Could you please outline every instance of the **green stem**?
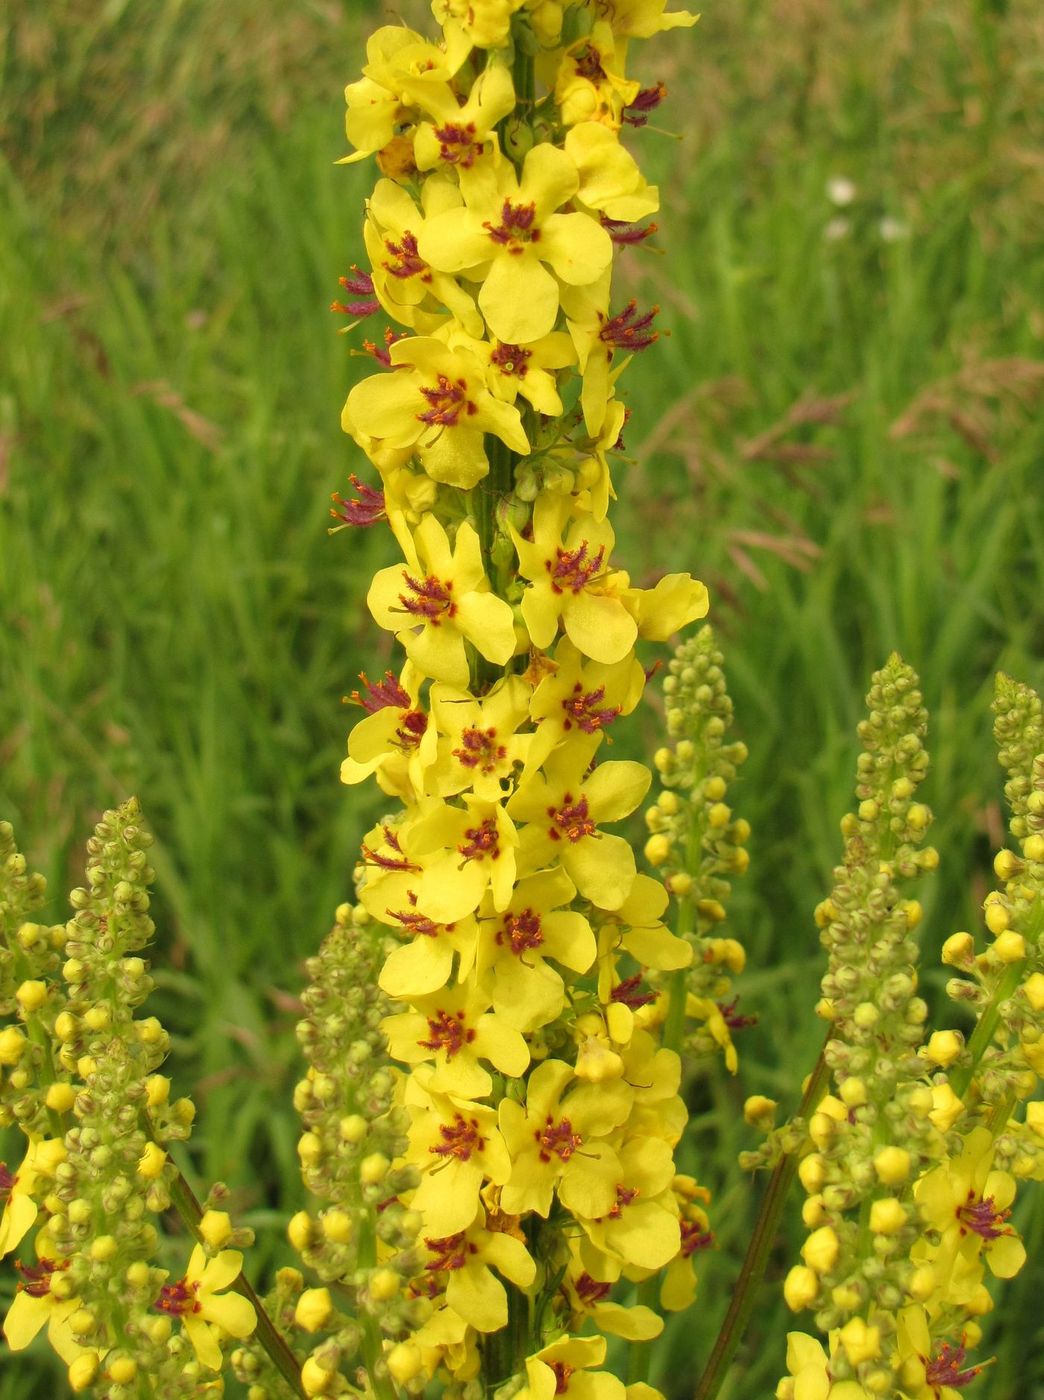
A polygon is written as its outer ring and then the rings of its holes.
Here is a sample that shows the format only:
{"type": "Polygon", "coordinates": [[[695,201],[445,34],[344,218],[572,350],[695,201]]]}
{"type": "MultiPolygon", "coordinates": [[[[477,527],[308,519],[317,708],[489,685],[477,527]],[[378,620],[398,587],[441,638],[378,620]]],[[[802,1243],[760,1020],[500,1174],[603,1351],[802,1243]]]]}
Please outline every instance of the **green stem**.
{"type": "MultiPolygon", "coordinates": [[[[242,1272],[231,1286],[254,1306],[257,1322],[255,1336],[276,1368],[297,1396],[305,1397],[297,1361],[264,1308],[254,1288],[242,1272]]],[[[199,1232],[199,1224],[203,1214],[202,1208],[180,1170],[175,1165],[175,1174],[172,1184],[172,1201],[182,1221],[197,1240],[203,1242],[199,1232]]]]}
{"type": "Polygon", "coordinates": [[[1025,967],[1025,960],[1009,966],[998,984],[988,1005],[979,1018],[968,1044],[968,1063],[960,1067],[950,1078],[951,1087],[958,1098],[963,1098],[985,1053],[993,1041],[1000,1017],[1001,1004],[1012,996],[1020,984],[1025,967]]]}
{"type": "MultiPolygon", "coordinates": [[[[745,1333],[757,1299],[757,1291],[763,1279],[771,1249],[775,1241],[783,1206],[797,1169],[797,1152],[781,1154],[764,1195],[727,1314],[696,1392],[695,1400],[715,1400],[736,1351],[745,1333]]],[[[823,1093],[830,1075],[822,1050],[804,1093],[798,1113],[799,1117],[806,1118],[823,1093]]]]}

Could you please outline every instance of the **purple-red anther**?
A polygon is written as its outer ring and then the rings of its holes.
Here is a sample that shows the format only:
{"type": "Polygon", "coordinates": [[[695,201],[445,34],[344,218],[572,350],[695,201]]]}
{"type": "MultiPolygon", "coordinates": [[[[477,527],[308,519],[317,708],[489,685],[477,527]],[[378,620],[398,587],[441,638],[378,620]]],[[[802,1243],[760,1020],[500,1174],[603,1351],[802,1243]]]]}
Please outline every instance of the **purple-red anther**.
{"type": "Polygon", "coordinates": [[[963,1343],[953,1348],[949,1343],[942,1343],[937,1356],[926,1362],[926,1382],[933,1386],[947,1386],[958,1389],[963,1388],[975,1380],[982,1370],[982,1366],[975,1366],[965,1369],[966,1349],[963,1343]]]}
{"type": "Polygon", "coordinates": [[[605,546],[600,546],[595,555],[590,555],[588,542],[583,540],[576,550],[568,551],[557,546],[554,561],[546,561],[545,566],[551,577],[551,584],[554,592],[561,593],[568,589],[576,595],[601,573],[605,554],[605,546]]]}
{"type": "Polygon", "coordinates": [[[411,697],[391,671],[387,670],[383,679],[377,682],[371,682],[364,671],[358,675],[367,694],[363,695],[357,690],[351,693],[350,700],[359,705],[370,713],[374,713],[383,708],[392,707],[408,710],[412,704],[411,697]]]}
{"type": "Polygon", "coordinates": [[[434,1257],[430,1263],[431,1272],[454,1271],[464,1267],[469,1255],[477,1252],[477,1246],[466,1241],[464,1231],[447,1237],[435,1238],[425,1237],[424,1244],[434,1257]]]}
{"type": "Polygon", "coordinates": [[[336,300],[331,303],[331,311],[361,319],[375,313],[381,305],[374,295],[374,287],[370,274],[362,271],[353,264],[349,275],[340,277],[338,282],[353,299],[343,303],[336,300]]]}
{"type": "Polygon", "coordinates": [[[749,1015],[738,1013],[736,1009],[739,999],[737,995],[729,1003],[717,1002],[716,1004],[728,1028],[732,1031],[742,1030],[758,1024],[758,1017],[755,1013],[749,1015]]]}
{"type": "Polygon", "coordinates": [[[540,1159],[544,1162],[549,1162],[552,1154],[557,1155],[562,1162],[566,1162],[581,1145],[583,1140],[580,1134],[574,1133],[571,1122],[567,1117],[556,1123],[549,1114],[542,1129],[537,1129],[534,1135],[540,1147],[540,1159]]]}
{"type": "Polygon", "coordinates": [[[979,1198],[970,1190],[966,1202],[957,1208],[956,1215],[961,1225],[961,1233],[965,1234],[969,1231],[977,1234],[987,1242],[1013,1233],[1012,1228],[1005,1223],[1010,1215],[1010,1210],[996,1211],[993,1196],[979,1198]]]}
{"type": "Polygon", "coordinates": [[[441,1124],[439,1128],[440,1142],[429,1149],[430,1153],[445,1158],[452,1157],[462,1161],[469,1161],[473,1152],[482,1150],[485,1145],[485,1139],[480,1135],[478,1119],[466,1119],[458,1113],[451,1124],[441,1124]]]}
{"type": "Polygon", "coordinates": [[[595,1281],[590,1274],[584,1271],[576,1281],[575,1288],[578,1297],[586,1305],[593,1306],[607,1297],[611,1291],[612,1284],[595,1281]]]}
{"type": "Polygon", "coordinates": [[[434,426],[453,427],[458,423],[462,410],[469,416],[477,412],[476,405],[467,397],[467,382],[461,378],[452,383],[446,375],[439,374],[435,387],[421,387],[420,392],[429,405],[428,409],[416,415],[419,421],[434,426]]]}
{"type": "Polygon", "coordinates": [[[654,222],[644,226],[637,223],[612,219],[603,213],[600,217],[602,225],[608,233],[612,242],[618,246],[633,246],[639,244],[658,231],[658,225],[654,222]]]}
{"type": "Polygon", "coordinates": [[[568,1392],[570,1379],[576,1368],[562,1360],[548,1363],[555,1375],[556,1381],[555,1396],[563,1395],[568,1392]]]}
{"type": "Polygon", "coordinates": [[[431,282],[432,276],[429,266],[419,255],[416,236],[406,229],[403,233],[400,243],[396,243],[390,238],[385,238],[385,247],[390,256],[390,260],[384,260],[383,267],[391,275],[402,281],[417,275],[425,282],[431,282]]]}
{"type": "Polygon", "coordinates": [[[599,332],[599,338],[608,346],[637,352],[646,348],[658,339],[660,333],[650,327],[660,308],[656,305],[642,315],[638,314],[636,301],[632,298],[622,312],[608,320],[599,332]]]}
{"type": "Polygon", "coordinates": [[[364,863],[388,870],[411,871],[419,869],[403,853],[396,833],[389,826],[383,826],[382,831],[385,841],[395,854],[390,856],[373,850],[364,843],[361,848],[364,863]]]}
{"type": "Polygon", "coordinates": [[[564,836],[573,844],[586,837],[597,836],[595,822],[590,816],[587,798],[582,796],[574,802],[571,793],[564,793],[561,807],[548,809],[548,815],[554,824],[549,833],[551,840],[557,840],[564,836]]]}
{"type": "Polygon", "coordinates": [[[19,1289],[32,1297],[41,1298],[49,1294],[52,1275],[56,1272],[69,1267],[69,1260],[57,1261],[41,1256],[35,1264],[24,1264],[19,1260],[15,1260],[15,1268],[20,1276],[19,1289]]]}
{"type": "MultiPolygon", "coordinates": [[[[443,926],[435,922],[415,909],[399,911],[388,909],[387,914],[401,924],[403,928],[412,934],[421,936],[432,937],[437,936],[443,926]]],[[[408,896],[416,904],[416,897],[412,891],[407,891],[408,896]]],[[[445,928],[452,928],[452,925],[446,925],[445,928]]]]}
{"type": "Polygon", "coordinates": [[[599,732],[620,715],[621,711],[619,707],[601,705],[605,695],[605,687],[601,686],[590,692],[583,692],[582,684],[578,682],[574,685],[572,694],[561,701],[565,716],[564,727],[567,731],[575,725],[584,733],[592,733],[599,732]]]}
{"type": "Polygon", "coordinates": [[[466,829],[464,833],[466,841],[457,848],[464,861],[489,857],[494,860],[500,857],[499,836],[495,819],[490,816],[479,827],[466,829]]]}
{"type": "Polygon", "coordinates": [[[540,229],[533,227],[535,216],[535,203],[524,204],[514,204],[505,198],[501,213],[501,223],[495,227],[489,220],[484,222],[483,227],[487,229],[492,240],[502,246],[509,246],[512,253],[521,253],[520,244],[540,241],[540,229]]]}
{"type": "Polygon", "coordinates": [[[665,83],[659,82],[652,87],[641,89],[631,103],[627,104],[623,113],[623,122],[636,127],[641,127],[647,124],[651,112],[660,105],[667,95],[667,89],[665,83]]]}
{"type": "Polygon", "coordinates": [[[385,368],[391,368],[390,348],[399,340],[406,338],[407,332],[398,332],[387,326],[383,338],[384,343],[382,347],[370,340],[363,340],[363,350],[385,368]]]}
{"type": "Polygon", "coordinates": [[[582,44],[572,56],[572,63],[577,74],[591,82],[596,83],[605,79],[607,75],[600,59],[600,55],[596,47],[588,41],[582,44]]]}
{"type": "Polygon", "coordinates": [[[173,1284],[164,1285],[158,1298],[153,1305],[153,1310],[173,1316],[180,1316],[201,1311],[201,1305],[196,1296],[198,1289],[198,1281],[190,1285],[183,1279],[173,1284]]]}
{"type": "Polygon", "coordinates": [[[17,1176],[11,1172],[5,1163],[0,1162],[0,1201],[6,1201],[9,1197],[12,1190],[17,1180],[17,1176]]]}
{"type": "Polygon", "coordinates": [[[496,729],[492,727],[485,730],[473,727],[463,729],[461,736],[461,747],[452,751],[462,766],[473,769],[478,768],[484,774],[492,773],[497,764],[505,759],[507,752],[506,746],[498,742],[496,729]]]}
{"type": "Polygon", "coordinates": [[[608,1219],[618,1219],[622,1212],[623,1208],[632,1203],[635,1198],[641,1193],[638,1187],[630,1188],[618,1183],[616,1187],[616,1199],[609,1212],[608,1219]]]}
{"type": "Polygon", "coordinates": [[[490,361],[502,374],[520,379],[525,378],[532,351],[518,345],[505,343],[499,343],[493,351],[490,357],[490,361]]]}
{"type": "Polygon", "coordinates": [[[710,1247],[713,1242],[713,1233],[703,1228],[699,1222],[682,1220],[680,1224],[681,1242],[681,1254],[687,1258],[697,1251],[710,1247]]]}
{"type": "Polygon", "coordinates": [[[457,165],[465,169],[471,168],[482,149],[482,143],[476,140],[476,125],[472,122],[465,124],[450,122],[442,126],[434,129],[434,134],[440,145],[440,159],[445,163],[457,165]]]}
{"type": "Polygon", "coordinates": [[[503,930],[496,935],[496,942],[501,945],[506,938],[513,954],[520,956],[523,952],[540,947],[544,942],[540,916],[528,907],[517,913],[506,913],[503,919],[503,930]]]}
{"type": "Polygon", "coordinates": [[[442,582],[430,574],[422,580],[415,579],[404,571],[403,576],[414,597],[399,594],[400,601],[406,612],[437,625],[445,614],[452,618],[456,609],[452,599],[452,583],[442,582]]]}
{"type": "Polygon", "coordinates": [[[430,1039],[417,1042],[421,1047],[436,1052],[444,1050],[448,1059],[452,1059],[465,1045],[475,1039],[476,1031],[465,1026],[463,1010],[452,1013],[444,1011],[438,1011],[435,1016],[428,1018],[428,1024],[430,1039]]]}
{"type": "Polygon", "coordinates": [[[641,991],[641,974],[635,974],[622,980],[613,990],[611,994],[611,1001],[626,1005],[633,1010],[653,1002],[657,999],[657,993],[653,991],[641,991]]]}
{"type": "Polygon", "coordinates": [[[368,528],[386,518],[386,508],[383,490],[374,488],[361,481],[355,474],[350,474],[349,479],[358,496],[353,498],[346,498],[336,492],[331,497],[334,504],[330,511],[331,516],[347,525],[368,528]]]}

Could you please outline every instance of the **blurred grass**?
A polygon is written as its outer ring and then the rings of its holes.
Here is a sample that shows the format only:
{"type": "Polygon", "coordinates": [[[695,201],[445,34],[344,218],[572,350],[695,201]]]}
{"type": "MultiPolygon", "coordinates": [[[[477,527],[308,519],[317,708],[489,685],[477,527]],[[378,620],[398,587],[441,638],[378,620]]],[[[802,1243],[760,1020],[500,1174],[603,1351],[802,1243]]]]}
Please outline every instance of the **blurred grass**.
{"type": "MultiPolygon", "coordinates": [[[[239,0],[9,2],[0,21],[0,338],[0,805],[52,888],[48,917],[60,920],[83,838],[103,807],[137,791],[157,833],[159,1013],[176,1035],[178,1086],[199,1085],[194,1164],[203,1179],[225,1178],[277,1258],[279,1184],[295,1181],[293,1001],[306,957],[346,893],[357,840],[380,800],[336,782],[348,717],[337,703],[361,667],[379,669],[386,655],[361,603],[367,577],[391,552],[379,536],[325,534],[327,499],[357,462],[337,420],[355,366],[326,311],[340,273],[361,254],[358,223],[369,171],[331,165],[344,150],[340,87],[354,75],[375,6],[322,0],[289,7],[239,0]]],[[[926,983],[937,994],[936,949],[953,928],[974,925],[1003,821],[987,709],[996,667],[1042,684],[1044,297],[1044,17],[1034,0],[957,0],[945,7],[808,0],[737,0],[709,7],[695,34],[651,44],[637,61],[672,89],[663,120],[681,139],[648,132],[636,139],[663,187],[662,256],[626,253],[621,290],[659,303],[672,334],[629,371],[631,465],[619,477],[621,556],[639,579],[674,566],[708,579],[749,761],[734,801],[754,826],[752,872],[736,893],[736,925],[751,949],[743,1006],[760,1011],[737,1083],[712,1074],[692,1086],[700,1173],[716,1188],[719,1252],[707,1258],[700,1306],[660,1353],[665,1388],[685,1395],[717,1325],[748,1229],[752,1201],[731,1166],[747,1139],[738,1105],[754,1089],[794,1100],[794,1065],[812,1067],[820,1030],[810,1010],[820,963],[811,915],[838,854],[837,821],[850,799],[857,724],[870,671],[895,647],[920,671],[929,708],[940,875],[924,888],[926,983]],[[827,182],[844,177],[856,190],[847,207],[830,201],[827,182]]],[[[993,1400],[1043,1394],[1037,1266],[1013,1284],[986,1389],[993,1400]]],[[[780,1368],[786,1318],[769,1297],[726,1394],[742,1400],[769,1393],[780,1368]]],[[[0,1365],[0,1396],[37,1394],[29,1367],[0,1365]]],[[[650,706],[619,750],[656,745],[658,717],[650,706]]]]}

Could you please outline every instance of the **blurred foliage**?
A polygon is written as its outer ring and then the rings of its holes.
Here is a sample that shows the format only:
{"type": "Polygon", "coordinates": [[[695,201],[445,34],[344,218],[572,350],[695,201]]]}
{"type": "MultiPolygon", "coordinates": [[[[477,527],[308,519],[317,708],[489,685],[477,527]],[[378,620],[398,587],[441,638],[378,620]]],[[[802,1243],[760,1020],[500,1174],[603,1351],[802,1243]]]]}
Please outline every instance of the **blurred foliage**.
{"type": "MultiPolygon", "coordinates": [[[[64,917],[64,889],[78,879],[76,848],[103,807],[137,791],[157,833],[160,1013],[177,1034],[176,1082],[199,1085],[198,1172],[229,1180],[261,1238],[258,1267],[283,1256],[280,1222],[298,1190],[290,1091],[300,1066],[292,1032],[301,965],[348,891],[356,841],[382,801],[336,782],[349,717],[337,703],[361,668],[380,671],[388,655],[362,604],[367,576],[393,553],[383,537],[325,533],[327,498],[359,464],[338,428],[338,408],[359,366],[326,310],[341,274],[361,253],[358,228],[369,171],[332,166],[344,150],[340,88],[358,72],[366,30],[397,15],[423,27],[425,6],[251,0],[9,0],[0,17],[0,337],[0,809],[52,883],[48,919],[64,917]]],[[[702,1308],[671,1330],[660,1381],[686,1395],[719,1319],[751,1221],[752,1196],[732,1165],[749,1138],[737,1106],[755,1089],[793,1101],[795,1065],[812,1066],[820,1032],[811,1010],[820,961],[811,914],[839,852],[837,821],[848,804],[866,679],[894,646],[919,670],[932,717],[930,783],[943,869],[924,889],[926,987],[938,990],[937,947],[955,927],[974,926],[1003,829],[987,702],[998,665],[1040,686],[1042,675],[1044,296],[1044,15],[1037,1],[734,0],[709,6],[696,32],[651,44],[646,78],[668,81],[667,127],[636,136],[662,187],[661,254],[638,250],[625,262],[621,294],[660,301],[671,334],[629,371],[631,465],[618,474],[620,556],[640,581],[675,566],[707,578],[741,733],[752,751],[735,802],[754,827],[752,872],[736,892],[737,925],[752,953],[741,1005],[762,1018],[741,1044],[740,1082],[709,1072],[693,1079],[693,1168],[715,1188],[719,1250],[707,1257],[702,1308]]],[[[1042,1395],[1038,1266],[1014,1282],[986,1386],[992,1400],[1042,1395]]],[[[781,1366],[783,1305],[769,1296],[727,1393],[735,1400],[768,1393],[781,1366]]],[[[617,744],[621,758],[658,743],[655,700],[617,744]]],[[[0,1397],[44,1393],[43,1373],[0,1365],[0,1397]]],[[[1044,1211],[1021,1222],[1039,1248],[1044,1211]]]]}

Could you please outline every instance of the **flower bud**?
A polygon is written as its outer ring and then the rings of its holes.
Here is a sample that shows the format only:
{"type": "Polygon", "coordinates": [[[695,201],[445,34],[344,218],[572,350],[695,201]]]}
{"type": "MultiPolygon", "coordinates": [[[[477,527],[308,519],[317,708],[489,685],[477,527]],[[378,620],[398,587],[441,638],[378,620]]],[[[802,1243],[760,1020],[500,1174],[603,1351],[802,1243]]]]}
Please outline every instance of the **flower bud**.
{"type": "Polygon", "coordinates": [[[211,1249],[220,1250],[228,1241],[233,1231],[231,1219],[227,1212],[215,1210],[205,1210],[198,1225],[199,1232],[205,1242],[211,1249]]]}
{"type": "Polygon", "coordinates": [[[23,1012],[30,1014],[40,1008],[46,1002],[48,993],[46,984],[39,980],[27,980],[22,982],[15,992],[16,998],[23,1012]]]}
{"type": "Polygon", "coordinates": [[[74,1393],[80,1393],[86,1390],[93,1384],[99,1373],[99,1361],[98,1354],[93,1351],[84,1351],[69,1365],[68,1378],[70,1387],[74,1393]]]}
{"type": "Polygon", "coordinates": [[[325,1287],[306,1289],[300,1296],[295,1307],[294,1318],[296,1324],[309,1333],[313,1333],[324,1327],[333,1313],[333,1304],[329,1290],[325,1287]]]}
{"type": "Polygon", "coordinates": [[[899,1201],[891,1197],[886,1197],[872,1202],[869,1219],[870,1228],[874,1233],[889,1236],[895,1234],[905,1225],[907,1218],[906,1210],[899,1201]]]}
{"type": "Polygon", "coordinates": [[[898,1185],[906,1181],[910,1175],[911,1161],[910,1155],[907,1150],[894,1146],[885,1146],[874,1155],[873,1164],[877,1178],[883,1185],[898,1185]]]}
{"type": "Polygon", "coordinates": [[[813,1269],[803,1265],[795,1265],[790,1270],[784,1282],[783,1289],[784,1299],[791,1311],[797,1312],[811,1305],[819,1294],[819,1280],[813,1269]]]}
{"type": "Polygon", "coordinates": [[[419,1346],[410,1340],[398,1344],[391,1349],[386,1358],[389,1373],[398,1384],[405,1385],[420,1375],[423,1368],[423,1359],[419,1346]]]}
{"type": "Polygon", "coordinates": [[[837,1234],[830,1225],[819,1228],[810,1235],[801,1249],[801,1255],[807,1265],[818,1273],[827,1273],[833,1268],[838,1258],[840,1244],[837,1234]]]}

